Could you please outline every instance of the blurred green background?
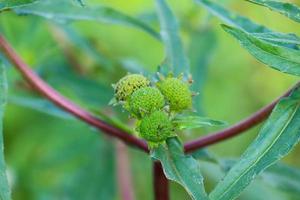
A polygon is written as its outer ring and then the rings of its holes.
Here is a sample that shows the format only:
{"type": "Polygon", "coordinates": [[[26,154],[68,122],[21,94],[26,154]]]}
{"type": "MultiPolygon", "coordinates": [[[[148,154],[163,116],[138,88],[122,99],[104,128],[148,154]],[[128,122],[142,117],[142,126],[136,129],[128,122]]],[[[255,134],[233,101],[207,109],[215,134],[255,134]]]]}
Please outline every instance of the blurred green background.
{"type": "MultiPolygon", "coordinates": [[[[76,199],[120,199],[115,168],[116,159],[115,152],[115,142],[95,130],[63,113],[31,90],[14,69],[8,65],[9,89],[9,102],[6,110],[4,135],[6,160],[13,192],[13,199],[17,200],[76,199]]],[[[0,29],[24,60],[31,66],[50,84],[65,95],[84,107],[96,113],[101,112],[124,121],[130,125],[132,123],[121,110],[111,108],[107,105],[112,96],[113,91],[111,84],[115,82],[129,71],[154,73],[165,56],[162,44],[142,31],[130,27],[85,21],[61,24],[35,16],[20,16],[12,12],[3,12],[0,16],[0,29]]],[[[267,67],[256,60],[219,26],[222,22],[208,14],[203,8],[191,1],[169,1],[180,23],[182,39],[194,71],[193,77],[200,80],[201,86],[193,89],[200,93],[196,103],[201,103],[201,112],[203,116],[226,121],[230,125],[244,118],[270,102],[281,94],[297,81],[296,77],[280,73],[267,67]]],[[[260,7],[239,0],[221,1],[227,7],[259,23],[281,32],[293,32],[300,35],[300,30],[298,25],[282,16],[260,7]]],[[[129,152],[136,199],[153,200],[151,169],[151,160],[146,154],[130,148],[129,152]]],[[[111,0],[86,0],[86,5],[91,7],[99,4],[109,6],[147,22],[157,30],[159,29],[153,0],[133,0],[129,1],[111,0]]],[[[208,148],[219,158],[229,158],[238,157],[258,133],[259,126],[240,136],[208,148]]],[[[282,192],[257,184],[251,186],[239,199],[260,199],[247,194],[257,187],[266,194],[276,194],[278,199],[295,199],[282,192]]],[[[203,166],[204,174],[209,190],[220,177],[209,164],[203,166]]],[[[299,153],[300,149],[299,144],[283,161],[292,166],[300,167],[299,153]]],[[[180,137],[185,141],[207,134],[217,129],[200,129],[193,132],[181,133],[180,137]]],[[[172,199],[177,200],[189,199],[183,189],[176,184],[172,184],[172,199]]]]}

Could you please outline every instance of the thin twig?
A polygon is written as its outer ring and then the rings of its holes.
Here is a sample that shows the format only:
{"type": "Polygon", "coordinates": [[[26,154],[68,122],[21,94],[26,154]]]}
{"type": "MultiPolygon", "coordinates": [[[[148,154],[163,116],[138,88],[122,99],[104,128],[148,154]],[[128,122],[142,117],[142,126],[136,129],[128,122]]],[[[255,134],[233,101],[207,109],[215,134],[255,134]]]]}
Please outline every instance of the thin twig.
{"type": "Polygon", "coordinates": [[[153,161],[153,183],[155,200],[169,200],[169,183],[166,177],[165,176],[160,162],[155,161],[154,163],[153,161]]]}
{"type": "Polygon", "coordinates": [[[273,109],[279,101],[280,99],[289,95],[294,88],[299,86],[300,82],[297,83],[297,84],[280,97],[274,101],[270,104],[258,111],[249,117],[230,127],[221,131],[209,134],[208,135],[190,142],[186,143],[184,147],[186,152],[191,152],[198,149],[217,143],[218,143],[241,134],[245,131],[248,130],[253,127],[265,120],[271,113],[273,109]]]}
{"type": "Polygon", "coordinates": [[[22,60],[15,52],[9,44],[1,34],[0,36],[0,48],[9,60],[23,76],[29,83],[32,87],[44,96],[49,100],[62,109],[71,114],[77,118],[101,130],[108,135],[114,137],[118,138],[128,144],[143,150],[143,151],[147,152],[149,151],[146,142],[124,131],[114,127],[99,119],[84,109],[78,106],[72,102],[61,95],[55,90],[34,73],[27,64],[25,64],[22,60]]]}
{"type": "Polygon", "coordinates": [[[130,164],[127,146],[123,143],[120,141],[116,141],[116,149],[117,163],[116,161],[117,166],[117,170],[118,180],[119,190],[121,195],[121,199],[124,200],[133,200],[135,199],[134,194],[134,190],[130,168],[130,164]]]}

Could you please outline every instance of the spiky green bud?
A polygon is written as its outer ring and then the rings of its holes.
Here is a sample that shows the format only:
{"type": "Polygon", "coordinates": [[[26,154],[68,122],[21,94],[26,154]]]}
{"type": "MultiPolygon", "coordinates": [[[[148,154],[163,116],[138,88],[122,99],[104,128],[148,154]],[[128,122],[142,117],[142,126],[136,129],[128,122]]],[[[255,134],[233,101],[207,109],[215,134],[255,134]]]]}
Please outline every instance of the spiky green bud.
{"type": "Polygon", "coordinates": [[[161,92],[165,97],[170,107],[171,112],[172,111],[179,112],[192,107],[192,93],[189,88],[189,85],[181,80],[181,79],[170,77],[167,78],[157,83],[157,86],[161,92]]]}
{"type": "Polygon", "coordinates": [[[145,87],[139,89],[134,92],[133,92],[128,101],[129,103],[129,110],[132,114],[138,118],[142,118],[145,114],[149,114],[155,111],[160,109],[164,106],[165,102],[164,97],[158,89],[153,87],[145,87]]]}
{"type": "Polygon", "coordinates": [[[171,122],[168,116],[165,112],[161,111],[156,111],[151,114],[150,115],[143,118],[140,123],[138,129],[140,136],[149,142],[156,143],[162,142],[172,135],[173,133],[173,127],[171,122]]]}
{"type": "Polygon", "coordinates": [[[137,74],[131,74],[124,77],[117,82],[115,86],[115,97],[117,101],[124,101],[128,100],[129,96],[135,91],[141,88],[146,87],[150,85],[150,81],[145,77],[143,75],[137,74]]]}

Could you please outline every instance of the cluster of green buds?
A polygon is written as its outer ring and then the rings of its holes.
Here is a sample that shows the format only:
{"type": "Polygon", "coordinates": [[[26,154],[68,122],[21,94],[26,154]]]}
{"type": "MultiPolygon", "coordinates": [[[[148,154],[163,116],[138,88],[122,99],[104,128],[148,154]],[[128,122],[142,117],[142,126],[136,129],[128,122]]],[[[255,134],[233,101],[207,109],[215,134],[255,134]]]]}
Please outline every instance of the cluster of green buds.
{"type": "Polygon", "coordinates": [[[174,126],[172,122],[172,116],[176,114],[192,108],[192,93],[187,82],[183,81],[181,77],[177,78],[172,76],[164,77],[160,77],[160,80],[155,83],[151,83],[151,81],[142,75],[138,74],[129,74],[122,78],[113,86],[115,91],[115,96],[114,98],[118,104],[122,105],[124,109],[128,111],[130,115],[138,120],[137,126],[137,130],[140,136],[152,144],[158,144],[164,142],[169,137],[174,136],[174,126]]]}

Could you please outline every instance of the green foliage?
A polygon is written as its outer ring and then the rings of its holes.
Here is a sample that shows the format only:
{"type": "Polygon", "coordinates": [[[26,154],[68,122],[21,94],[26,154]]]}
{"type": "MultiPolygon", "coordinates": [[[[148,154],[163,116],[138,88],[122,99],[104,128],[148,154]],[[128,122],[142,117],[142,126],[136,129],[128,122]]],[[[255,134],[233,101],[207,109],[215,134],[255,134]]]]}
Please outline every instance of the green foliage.
{"type": "Polygon", "coordinates": [[[223,25],[223,29],[232,35],[238,40],[240,41],[241,45],[245,48],[255,57],[262,62],[279,71],[286,73],[300,76],[300,51],[298,50],[291,49],[284,47],[278,46],[268,42],[266,42],[254,36],[239,29],[229,26],[223,25]]]}
{"type": "MultiPolygon", "coordinates": [[[[180,141],[174,137],[177,133],[184,142],[224,126],[224,122],[200,116],[205,113],[209,116],[215,115],[220,119],[225,118],[232,123],[261,107],[298,79],[293,77],[261,68],[259,62],[254,62],[228,38],[221,28],[215,28],[211,17],[189,2],[160,0],[145,2],[134,0],[130,2],[63,0],[32,1],[28,0],[0,1],[0,29],[23,59],[47,82],[65,96],[81,106],[92,111],[102,120],[133,135],[132,119],[118,107],[108,107],[108,101],[114,95],[110,85],[128,71],[137,74],[143,73],[149,80],[143,77],[142,88],[127,84],[118,95],[123,104],[137,119],[136,126],[140,136],[148,141],[151,148],[151,156],[162,163],[167,178],[180,184],[171,184],[172,199],[188,199],[187,194],[193,199],[208,199],[205,189],[211,192],[210,199],[277,200],[296,200],[299,196],[299,169],[280,164],[273,164],[287,154],[297,142],[299,138],[299,89],[291,96],[280,102],[254,142],[240,159],[223,163],[223,156],[237,156],[253,138],[255,130],[227,143],[221,144],[210,150],[200,149],[186,156],[180,141]],[[163,82],[154,74],[157,65],[165,76],[171,72],[176,77],[183,73],[183,80],[167,77],[163,82]],[[164,81],[173,83],[164,87],[163,96],[158,91],[164,81]],[[104,23],[124,26],[101,26],[104,23]],[[192,98],[191,90],[200,93],[192,98]],[[197,113],[187,112],[187,109],[195,109],[197,113]],[[126,28],[133,27],[141,32],[126,28]],[[184,193],[180,185],[189,193],[184,193]],[[48,19],[51,23],[36,16],[48,19]],[[161,35],[156,31],[159,26],[161,35]],[[156,7],[156,14],[151,6],[156,7]]],[[[107,138],[100,136],[71,116],[40,97],[12,70],[8,68],[8,79],[10,87],[8,112],[5,118],[5,153],[11,176],[14,199],[98,199],[113,200],[117,199],[114,146],[107,138]]],[[[195,0],[224,22],[223,28],[232,35],[253,55],[262,62],[282,72],[299,75],[300,56],[299,51],[300,39],[296,34],[279,32],[237,14],[209,0],[195,0]]],[[[134,149],[130,155],[136,198],[148,200],[153,198],[151,183],[151,161],[143,153],[136,159],[134,149]]],[[[256,7],[246,3],[244,8],[239,1],[231,1],[231,5],[251,17],[255,15],[257,21],[300,34],[297,28],[275,15],[268,16],[257,12],[256,7]]],[[[294,4],[274,1],[248,0],[276,11],[299,22],[299,8],[294,4]]],[[[0,151],[0,199],[10,199],[3,157],[0,151]]],[[[298,167],[298,150],[284,160],[298,167]]],[[[3,142],[0,134],[0,150],[3,142]]],[[[6,94],[1,90],[0,97],[6,94]]],[[[3,107],[0,113],[2,119],[3,107]]]]}
{"type": "Polygon", "coordinates": [[[243,30],[243,31],[251,33],[254,36],[262,40],[264,40],[268,42],[271,42],[278,45],[283,46],[290,48],[298,49],[297,45],[299,45],[300,43],[300,39],[297,35],[293,34],[286,34],[278,32],[276,32],[262,25],[253,22],[249,19],[243,16],[241,16],[230,11],[226,9],[218,4],[208,0],[195,0],[202,5],[211,12],[211,13],[219,18],[225,23],[229,25],[243,30]]]}
{"type": "Polygon", "coordinates": [[[150,27],[146,24],[134,18],[120,12],[112,8],[101,6],[91,8],[87,7],[81,7],[75,6],[68,0],[53,1],[51,0],[45,0],[34,4],[15,9],[16,13],[21,14],[27,14],[40,16],[48,19],[57,21],[63,23],[73,21],[83,20],[88,21],[97,21],[102,23],[119,24],[130,26],[140,29],[148,33],[155,38],[159,40],[159,35],[150,27]]]}
{"type": "Polygon", "coordinates": [[[17,185],[19,189],[13,194],[15,199],[57,199],[70,198],[75,200],[86,199],[103,199],[112,200],[116,198],[116,194],[114,146],[107,138],[97,134],[84,125],[73,121],[56,120],[45,115],[37,115],[47,120],[47,123],[43,122],[40,126],[28,128],[12,142],[11,161],[11,165],[15,168],[14,173],[17,178],[17,185]],[[45,134],[45,126],[47,126],[48,134],[45,134]]]}
{"type": "Polygon", "coordinates": [[[217,44],[217,37],[215,33],[212,28],[205,27],[202,31],[192,31],[190,37],[191,37],[189,47],[189,55],[191,66],[191,72],[193,80],[193,84],[191,85],[191,89],[199,94],[195,96],[193,100],[193,107],[196,111],[200,113],[204,112],[203,103],[203,91],[206,81],[206,77],[208,73],[208,66],[212,59],[212,57],[216,50],[217,44]]]}
{"type": "Polygon", "coordinates": [[[290,97],[282,99],[276,107],[268,120],[261,130],[259,135],[255,140],[248,148],[239,160],[230,170],[222,180],[217,185],[214,190],[210,193],[209,197],[213,200],[221,199],[224,200],[235,199],[240,194],[242,190],[246,188],[256,176],[268,167],[276,162],[289,153],[294,146],[300,141],[300,131],[299,133],[300,126],[300,88],[298,87],[292,94],[290,97]]]}
{"type": "Polygon", "coordinates": [[[5,0],[1,0],[0,3],[0,11],[2,10],[14,8],[27,5],[28,4],[30,4],[38,1],[40,0],[7,0],[9,1],[5,0]]]}
{"type": "Polygon", "coordinates": [[[166,0],[156,0],[156,4],[157,12],[159,19],[160,26],[161,32],[161,36],[164,44],[166,55],[166,60],[169,71],[173,71],[175,76],[177,76],[181,73],[183,72],[187,77],[189,74],[189,64],[183,49],[182,43],[179,34],[179,30],[178,23],[174,15],[166,2],[166,0]]]}
{"type": "Polygon", "coordinates": [[[182,148],[182,144],[180,142],[177,138],[168,138],[166,146],[162,145],[152,151],[151,155],[154,159],[159,160],[162,164],[164,172],[168,179],[176,182],[184,187],[185,189],[194,200],[204,200],[208,199],[204,188],[203,179],[202,175],[201,175],[199,163],[191,156],[185,155],[182,148]]]}
{"type": "Polygon", "coordinates": [[[300,12],[300,8],[294,4],[290,3],[277,1],[271,0],[246,0],[248,1],[259,5],[264,6],[270,9],[280,13],[286,16],[295,21],[300,23],[300,18],[299,14],[300,12]]]}
{"type": "Polygon", "coordinates": [[[178,115],[173,119],[173,122],[178,129],[180,130],[189,129],[193,129],[202,127],[213,126],[222,126],[226,125],[226,123],[222,121],[215,120],[204,117],[199,116],[195,114],[184,114],[186,113],[178,115]]]}
{"type": "Polygon", "coordinates": [[[4,151],[3,138],[3,118],[7,95],[7,87],[6,76],[5,67],[1,60],[0,61],[0,92],[1,90],[0,97],[0,199],[3,200],[10,200],[10,190],[7,179],[6,171],[6,167],[4,158],[4,154],[3,149],[4,151]]]}

